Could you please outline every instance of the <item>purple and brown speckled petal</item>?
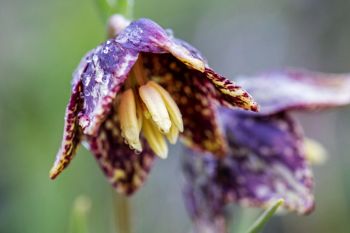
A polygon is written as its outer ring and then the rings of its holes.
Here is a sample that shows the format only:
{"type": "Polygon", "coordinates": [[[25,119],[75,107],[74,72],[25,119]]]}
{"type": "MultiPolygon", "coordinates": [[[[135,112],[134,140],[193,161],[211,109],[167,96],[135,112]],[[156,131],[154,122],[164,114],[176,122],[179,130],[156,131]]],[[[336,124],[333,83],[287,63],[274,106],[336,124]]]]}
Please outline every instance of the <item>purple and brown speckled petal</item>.
{"type": "Polygon", "coordinates": [[[50,171],[50,178],[53,179],[57,177],[69,164],[75,154],[77,148],[80,143],[81,139],[81,131],[78,124],[78,112],[81,106],[81,97],[80,99],[82,85],[78,81],[73,88],[71,96],[68,104],[66,109],[65,118],[64,132],[62,141],[61,146],[57,154],[56,159],[52,168],[50,171]]]}
{"type": "Polygon", "coordinates": [[[203,72],[205,68],[205,61],[202,57],[197,55],[196,49],[193,50],[190,45],[169,35],[164,29],[152,20],[143,18],[132,22],[125,30],[121,32],[116,39],[117,42],[124,45],[127,47],[139,52],[162,53],[170,53],[181,61],[185,64],[192,68],[203,72]]]}
{"type": "MultiPolygon", "coordinates": [[[[202,157],[193,155],[185,161],[185,171],[188,177],[193,177],[188,181],[195,182],[206,180],[202,186],[208,187],[207,193],[215,192],[219,199],[215,200],[218,204],[236,202],[246,206],[261,207],[265,208],[271,203],[281,198],[285,199],[284,208],[290,211],[294,211],[300,214],[306,214],[313,210],[314,205],[313,188],[313,179],[311,170],[305,158],[303,140],[303,136],[300,128],[294,120],[286,113],[281,113],[271,116],[253,116],[249,114],[226,110],[220,115],[228,119],[223,119],[225,123],[230,152],[226,157],[219,159],[209,155],[202,157]]],[[[209,195],[205,193],[200,195],[209,195]]]]}
{"type": "Polygon", "coordinates": [[[207,85],[208,90],[207,90],[211,97],[218,101],[220,104],[230,108],[235,107],[241,108],[247,110],[258,111],[258,107],[257,103],[253,100],[249,93],[233,82],[222,76],[209,67],[206,60],[198,50],[188,43],[179,39],[174,38],[172,39],[173,49],[169,51],[178,59],[189,67],[205,74],[202,76],[204,81],[205,76],[210,81],[212,85],[208,85],[208,82],[202,81],[203,86],[207,85]],[[181,52],[182,49],[186,52],[181,52]],[[180,54],[187,54],[185,55],[180,54]]]}
{"type": "Polygon", "coordinates": [[[180,62],[171,55],[167,54],[151,55],[145,54],[142,56],[147,75],[166,89],[170,94],[177,104],[183,117],[184,125],[184,131],[181,137],[186,145],[200,151],[208,151],[222,156],[226,150],[226,146],[224,138],[216,116],[216,104],[211,98],[210,93],[214,88],[210,81],[204,78],[202,73],[196,70],[188,69],[187,66],[180,62]]]}
{"type": "MultiPolygon", "coordinates": [[[[196,59],[203,61],[203,64],[204,62],[205,66],[208,66],[208,64],[207,60],[200,51],[187,42],[183,40],[176,38],[172,37],[173,43],[177,44],[177,45],[182,47],[189,51],[190,55],[196,59]]],[[[192,65],[191,67],[193,68],[192,65]]]]}
{"type": "Polygon", "coordinates": [[[89,147],[88,149],[94,154],[97,161],[108,180],[110,182],[117,192],[127,195],[131,195],[143,185],[149,173],[155,157],[154,154],[145,141],[143,139],[143,151],[140,153],[136,153],[130,149],[128,145],[124,143],[121,135],[119,122],[117,121],[116,116],[112,114],[103,124],[100,128],[97,136],[89,136],[87,140],[89,147]]]}
{"type": "Polygon", "coordinates": [[[86,57],[84,70],[79,72],[82,83],[83,95],[83,108],[79,114],[79,123],[83,130],[84,134],[91,135],[95,135],[99,127],[109,113],[113,101],[124,82],[130,70],[138,58],[138,53],[132,50],[126,48],[112,40],[108,40],[108,41],[97,47],[90,55],[86,57]]]}
{"type": "Polygon", "coordinates": [[[167,34],[165,30],[152,20],[143,18],[132,22],[115,38],[115,41],[120,44],[124,47],[138,52],[157,53],[166,53],[167,51],[165,48],[170,41],[170,39],[167,34]]]}
{"type": "Polygon", "coordinates": [[[216,168],[210,166],[214,164],[212,161],[217,161],[211,156],[194,154],[191,150],[187,150],[184,157],[183,170],[186,177],[186,181],[183,194],[186,208],[195,226],[199,230],[202,228],[208,228],[212,230],[209,232],[227,232],[227,219],[230,219],[231,214],[228,208],[226,208],[226,202],[224,201],[224,193],[222,190],[220,185],[210,183],[213,179],[209,176],[211,169],[216,168]]]}
{"type": "Polygon", "coordinates": [[[233,108],[239,108],[256,112],[258,109],[258,105],[249,94],[249,93],[231,81],[220,75],[213,70],[207,67],[204,72],[206,77],[212,82],[215,87],[216,91],[214,96],[217,101],[222,105],[226,107],[233,108]]]}
{"type": "Polygon", "coordinates": [[[231,152],[231,156],[228,156],[228,160],[223,164],[222,169],[231,168],[232,174],[235,178],[230,182],[236,193],[231,196],[241,203],[245,204],[264,207],[280,198],[285,199],[284,207],[290,211],[295,211],[300,214],[308,213],[313,210],[314,205],[313,186],[313,175],[305,156],[304,138],[301,126],[287,113],[283,112],[268,116],[255,116],[242,112],[233,113],[235,111],[225,110],[221,113],[224,119],[227,138],[231,152]]]}
{"type": "Polygon", "coordinates": [[[261,107],[260,114],[270,114],[286,110],[311,110],[342,106],[350,103],[350,74],[332,74],[320,73],[303,70],[287,70],[284,71],[268,73],[252,77],[239,77],[236,79],[239,84],[244,86],[254,97],[261,107]]]}

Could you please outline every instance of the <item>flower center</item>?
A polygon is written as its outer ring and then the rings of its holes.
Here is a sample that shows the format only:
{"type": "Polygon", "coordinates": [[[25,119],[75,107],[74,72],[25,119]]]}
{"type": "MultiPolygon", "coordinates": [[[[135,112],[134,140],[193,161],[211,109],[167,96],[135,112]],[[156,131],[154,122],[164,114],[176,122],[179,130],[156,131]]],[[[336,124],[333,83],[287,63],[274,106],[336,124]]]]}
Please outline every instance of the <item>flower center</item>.
{"type": "Polygon", "coordinates": [[[137,62],[134,67],[131,75],[128,79],[126,86],[126,90],[122,93],[118,107],[118,113],[120,121],[121,131],[122,135],[126,142],[130,147],[138,152],[142,152],[142,145],[140,139],[141,132],[156,155],[162,158],[166,158],[168,153],[168,148],[165,140],[165,136],[171,144],[175,144],[177,140],[179,133],[183,131],[183,125],[182,116],[178,107],[174,100],[166,90],[154,81],[148,81],[144,74],[139,62],[137,62]]]}

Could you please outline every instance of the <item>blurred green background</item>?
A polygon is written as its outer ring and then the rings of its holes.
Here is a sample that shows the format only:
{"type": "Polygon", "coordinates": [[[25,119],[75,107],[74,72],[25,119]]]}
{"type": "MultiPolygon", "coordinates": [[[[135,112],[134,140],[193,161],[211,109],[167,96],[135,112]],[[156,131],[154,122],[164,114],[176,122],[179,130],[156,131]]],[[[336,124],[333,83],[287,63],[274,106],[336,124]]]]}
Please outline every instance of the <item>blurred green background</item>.
{"type": "MultiPolygon", "coordinates": [[[[76,197],[83,194],[91,198],[92,204],[89,220],[90,232],[114,232],[113,192],[95,163],[94,158],[82,147],[71,165],[55,182],[49,180],[48,173],[61,140],[65,106],[69,97],[71,74],[84,53],[105,39],[105,25],[101,20],[92,0],[0,0],[0,188],[0,232],[9,233],[67,232],[71,210],[76,197]]],[[[174,29],[175,35],[190,42],[200,49],[210,62],[211,66],[228,77],[233,77],[238,74],[250,74],[293,66],[328,72],[350,72],[350,1],[346,0],[224,0],[220,1],[200,0],[187,1],[153,0],[144,1],[136,0],[136,17],[147,17],[155,20],[163,26],[174,29]]],[[[315,168],[317,209],[310,217],[300,217],[293,214],[274,218],[265,232],[350,232],[350,171],[349,140],[350,132],[350,107],[324,113],[316,113],[300,116],[306,128],[307,135],[322,142],[329,151],[329,160],[324,166],[315,168]]],[[[157,161],[149,180],[141,191],[131,198],[133,210],[133,227],[135,232],[170,233],[189,232],[190,224],[181,199],[182,177],[179,164],[181,153],[180,147],[172,147],[169,160],[157,161]]]]}

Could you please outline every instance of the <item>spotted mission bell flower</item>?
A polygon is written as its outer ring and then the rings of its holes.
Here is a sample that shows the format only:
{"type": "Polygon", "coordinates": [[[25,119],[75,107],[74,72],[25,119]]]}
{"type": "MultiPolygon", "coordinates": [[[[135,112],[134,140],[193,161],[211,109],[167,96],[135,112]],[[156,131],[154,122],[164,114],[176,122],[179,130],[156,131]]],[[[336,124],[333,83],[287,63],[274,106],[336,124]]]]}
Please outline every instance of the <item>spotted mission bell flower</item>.
{"type": "Polygon", "coordinates": [[[302,214],[306,214],[312,211],[314,207],[313,184],[313,177],[310,164],[319,162],[324,159],[324,151],[319,143],[305,137],[300,123],[291,116],[290,112],[296,110],[305,112],[326,109],[346,105],[350,103],[350,75],[325,74],[298,70],[289,70],[281,72],[269,73],[255,77],[241,77],[236,79],[238,83],[246,87],[260,105],[261,109],[258,113],[250,113],[237,110],[221,109],[220,114],[229,147],[229,151],[226,157],[218,158],[208,153],[203,156],[198,156],[198,153],[189,150],[185,152],[191,156],[184,156],[184,170],[187,180],[185,195],[188,209],[195,222],[219,222],[222,230],[223,219],[227,216],[226,204],[235,202],[245,206],[265,208],[280,198],[284,199],[284,209],[302,214]]]}
{"type": "Polygon", "coordinates": [[[95,156],[100,166],[110,182],[119,193],[131,194],[143,183],[148,174],[154,159],[154,154],[165,159],[168,153],[167,139],[170,143],[175,144],[179,134],[186,145],[200,151],[221,155],[225,153],[225,143],[217,122],[216,109],[218,105],[256,111],[257,106],[248,93],[210,68],[205,60],[195,48],[183,41],[175,38],[156,23],[148,19],[139,19],[128,24],[119,16],[113,18],[115,25],[118,25],[116,30],[110,30],[109,34],[119,34],[108,40],[86,54],[74,74],[72,85],[72,93],[66,112],[63,141],[50,174],[51,179],[57,177],[70,162],[74,155],[78,145],[82,142],[95,156]],[[121,31],[119,25],[126,25],[121,31]]]}

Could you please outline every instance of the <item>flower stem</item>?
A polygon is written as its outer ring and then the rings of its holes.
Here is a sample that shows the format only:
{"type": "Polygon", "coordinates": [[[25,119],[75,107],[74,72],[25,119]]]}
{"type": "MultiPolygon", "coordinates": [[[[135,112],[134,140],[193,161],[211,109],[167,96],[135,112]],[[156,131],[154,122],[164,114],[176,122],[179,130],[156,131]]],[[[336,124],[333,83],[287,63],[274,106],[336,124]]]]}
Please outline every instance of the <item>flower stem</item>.
{"type": "Polygon", "coordinates": [[[104,23],[106,23],[109,17],[114,14],[120,14],[124,16],[125,18],[132,19],[133,15],[134,0],[95,0],[95,2],[101,17],[104,23]]]}
{"type": "Polygon", "coordinates": [[[119,10],[120,11],[116,13],[119,13],[125,16],[126,18],[131,19],[132,19],[133,16],[134,0],[116,0],[117,2],[117,7],[119,10]]]}
{"type": "Polygon", "coordinates": [[[115,214],[115,220],[117,231],[119,233],[132,233],[131,220],[131,212],[130,207],[129,198],[116,194],[114,194],[114,200],[116,213],[115,214]]]}

